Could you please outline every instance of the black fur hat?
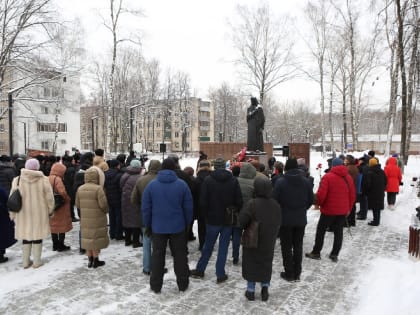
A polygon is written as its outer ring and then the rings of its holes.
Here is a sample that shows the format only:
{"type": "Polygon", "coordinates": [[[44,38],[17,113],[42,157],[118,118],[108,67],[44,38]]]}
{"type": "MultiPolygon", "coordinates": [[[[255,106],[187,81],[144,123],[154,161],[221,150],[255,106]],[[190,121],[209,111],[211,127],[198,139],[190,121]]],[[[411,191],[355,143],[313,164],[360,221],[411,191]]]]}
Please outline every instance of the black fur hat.
{"type": "Polygon", "coordinates": [[[259,104],[259,103],[256,97],[251,97],[251,105],[256,106],[259,104]]]}

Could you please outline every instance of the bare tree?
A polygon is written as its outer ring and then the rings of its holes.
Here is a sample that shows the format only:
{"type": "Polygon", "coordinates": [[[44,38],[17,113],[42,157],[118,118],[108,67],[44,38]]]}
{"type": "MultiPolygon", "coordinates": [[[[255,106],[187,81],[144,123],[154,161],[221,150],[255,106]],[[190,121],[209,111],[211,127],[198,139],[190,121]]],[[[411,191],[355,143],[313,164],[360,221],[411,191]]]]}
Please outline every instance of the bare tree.
{"type": "Polygon", "coordinates": [[[236,142],[242,139],[238,126],[239,126],[238,121],[242,116],[245,120],[246,114],[246,109],[244,96],[242,95],[240,91],[233,89],[228,83],[224,82],[216,89],[210,89],[209,95],[214,105],[215,115],[215,127],[214,129],[215,133],[214,138],[221,142],[236,142]]]}
{"type": "Polygon", "coordinates": [[[107,131],[109,135],[106,147],[106,151],[110,151],[115,152],[117,148],[114,146],[117,142],[119,125],[118,123],[117,114],[122,106],[121,102],[116,103],[115,92],[115,76],[114,78],[116,67],[118,48],[122,42],[131,42],[136,44],[140,44],[139,41],[134,40],[132,36],[125,38],[120,36],[119,29],[122,16],[126,14],[133,14],[138,16],[142,14],[140,10],[130,9],[124,6],[124,0],[109,0],[110,7],[109,12],[109,19],[103,18],[103,24],[110,32],[112,36],[112,53],[109,78],[109,88],[108,90],[110,95],[109,99],[110,103],[108,107],[108,116],[107,131]]]}
{"type": "Polygon", "coordinates": [[[238,6],[237,10],[239,21],[236,25],[231,25],[234,46],[239,53],[239,57],[235,62],[245,71],[241,77],[248,85],[254,87],[258,90],[261,104],[263,104],[265,94],[280,84],[294,77],[296,73],[296,67],[295,60],[292,55],[293,42],[288,37],[289,32],[287,29],[289,22],[287,18],[277,19],[272,15],[268,4],[263,4],[255,10],[251,10],[245,6],[238,6]]]}

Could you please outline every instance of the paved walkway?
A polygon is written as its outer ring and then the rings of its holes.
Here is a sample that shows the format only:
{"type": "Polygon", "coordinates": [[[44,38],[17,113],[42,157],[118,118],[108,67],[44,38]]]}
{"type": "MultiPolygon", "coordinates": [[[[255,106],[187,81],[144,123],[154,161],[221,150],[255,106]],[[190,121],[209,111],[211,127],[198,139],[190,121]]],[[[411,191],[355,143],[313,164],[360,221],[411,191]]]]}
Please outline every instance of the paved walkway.
{"type": "MultiPolygon", "coordinates": [[[[358,283],[357,278],[365,272],[371,260],[377,257],[401,257],[406,251],[408,233],[391,232],[386,226],[374,227],[367,226],[366,221],[358,221],[358,226],[352,229],[352,236],[345,230],[343,247],[337,264],[326,258],[332,246],[333,233],[327,233],[321,260],[311,260],[304,257],[302,274],[300,283],[289,283],[281,279],[279,273],[283,270],[279,242],[276,249],[269,302],[260,302],[258,293],[254,302],[249,302],[243,297],[246,285],[241,275],[241,266],[233,266],[230,256],[227,263],[228,282],[216,285],[215,266],[215,252],[210,262],[204,280],[191,279],[190,287],[186,292],[178,293],[171,257],[167,254],[167,265],[170,271],[165,277],[162,293],[156,296],[149,289],[148,278],[141,273],[141,249],[126,248],[123,242],[112,241],[110,247],[103,251],[102,257],[106,262],[105,267],[94,270],[86,268],[87,258],[78,254],[77,245],[78,223],[66,239],[73,246],[70,252],[63,253],[51,252],[51,240],[46,240],[43,253],[45,265],[37,270],[31,269],[25,270],[21,268],[21,247],[17,245],[8,250],[7,255],[11,258],[10,262],[0,265],[0,282],[2,287],[0,297],[0,314],[164,314],[350,314],[354,306],[358,283]]],[[[304,252],[311,251],[313,244],[318,212],[311,210],[304,240],[304,252]]],[[[198,241],[189,243],[190,257],[190,267],[194,268],[199,256],[198,241]]]]}

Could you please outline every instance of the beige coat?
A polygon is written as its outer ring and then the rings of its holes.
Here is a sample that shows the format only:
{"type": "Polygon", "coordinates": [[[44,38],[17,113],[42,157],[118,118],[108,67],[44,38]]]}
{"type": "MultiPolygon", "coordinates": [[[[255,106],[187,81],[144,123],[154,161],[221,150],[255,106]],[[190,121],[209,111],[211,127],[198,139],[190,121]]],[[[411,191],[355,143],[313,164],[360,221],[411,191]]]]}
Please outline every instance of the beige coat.
{"type": "Polygon", "coordinates": [[[81,248],[88,250],[99,250],[105,248],[109,245],[107,222],[107,218],[108,206],[106,197],[103,188],[100,184],[100,179],[101,171],[95,167],[91,167],[86,171],[84,176],[85,184],[80,186],[76,194],[76,199],[75,201],[76,207],[80,209],[81,217],[81,235],[82,239],[81,244],[81,248]]]}
{"type": "Polygon", "coordinates": [[[49,181],[52,186],[54,191],[62,196],[65,200],[65,204],[56,210],[50,220],[51,233],[64,233],[69,232],[72,228],[72,222],[70,210],[70,198],[67,193],[64,185],[63,180],[64,174],[66,170],[66,166],[60,163],[56,163],[52,166],[49,177],[49,181]]]}
{"type": "MultiPolygon", "coordinates": [[[[26,240],[30,241],[43,239],[48,237],[50,233],[49,216],[52,213],[54,205],[54,200],[53,191],[47,177],[40,171],[35,171],[26,169],[22,169],[20,178],[19,187],[22,197],[22,207],[19,213],[10,212],[10,218],[15,221],[15,238],[18,240],[26,240]]],[[[12,183],[11,192],[15,191],[19,177],[15,177],[12,183]]]]}

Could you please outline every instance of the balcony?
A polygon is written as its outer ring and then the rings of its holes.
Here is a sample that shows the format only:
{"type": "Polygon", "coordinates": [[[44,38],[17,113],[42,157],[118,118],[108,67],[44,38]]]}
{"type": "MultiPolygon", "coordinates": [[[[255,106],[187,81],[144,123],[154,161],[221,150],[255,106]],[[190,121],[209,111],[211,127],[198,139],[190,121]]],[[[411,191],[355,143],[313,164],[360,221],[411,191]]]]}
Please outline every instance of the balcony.
{"type": "Polygon", "coordinates": [[[210,112],[210,107],[208,106],[201,106],[199,110],[203,112],[210,112]]]}

